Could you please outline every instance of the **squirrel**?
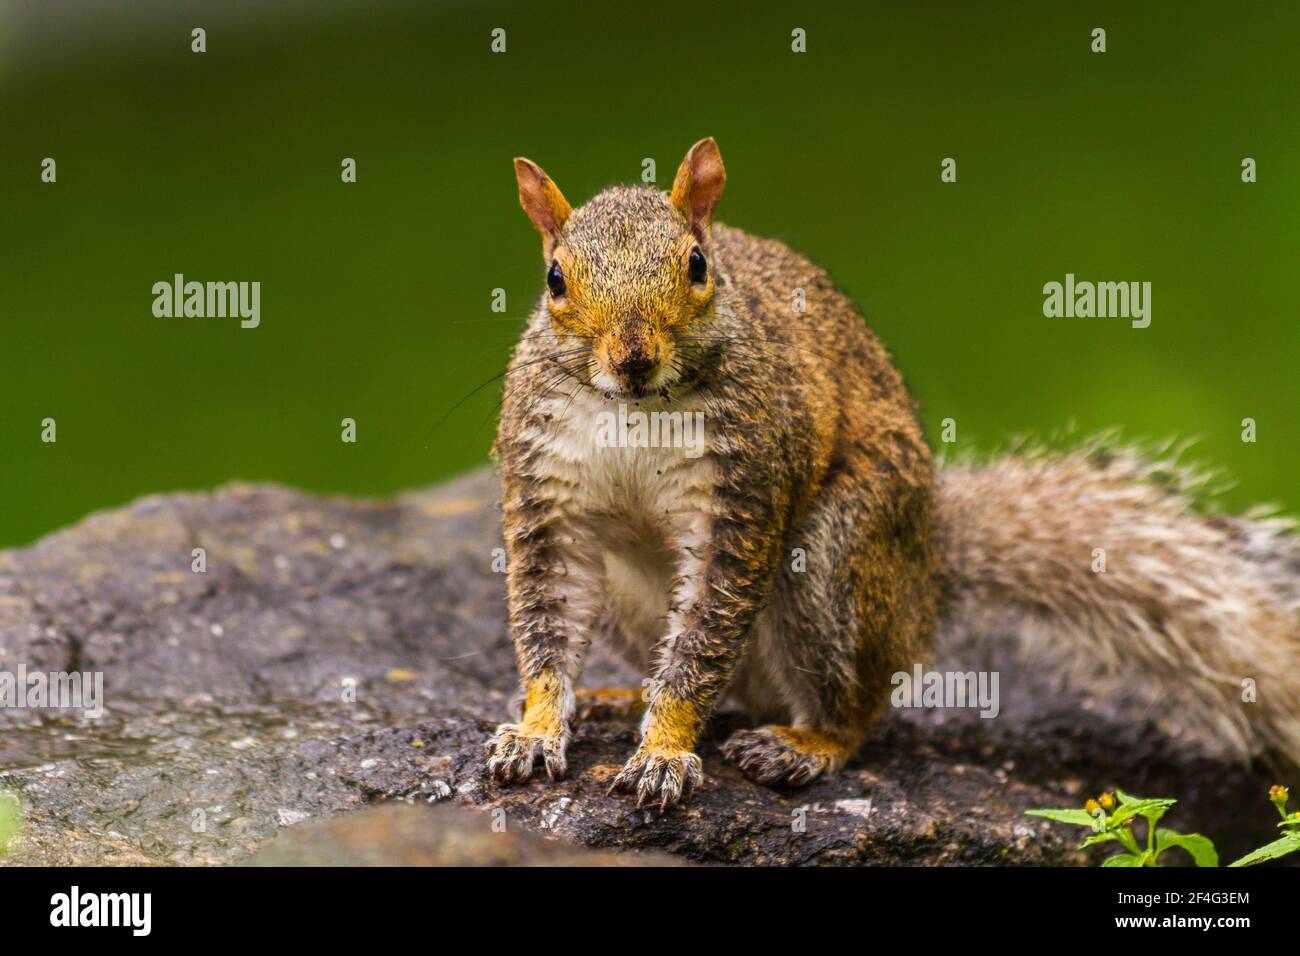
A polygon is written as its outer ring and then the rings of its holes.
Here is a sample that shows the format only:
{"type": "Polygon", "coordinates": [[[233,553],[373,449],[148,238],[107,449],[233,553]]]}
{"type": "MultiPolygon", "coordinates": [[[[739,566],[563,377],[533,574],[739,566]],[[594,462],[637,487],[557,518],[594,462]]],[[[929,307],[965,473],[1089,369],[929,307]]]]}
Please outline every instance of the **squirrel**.
{"type": "Polygon", "coordinates": [[[1300,752],[1300,546],[1284,518],[1203,515],[1194,509],[1197,473],[1105,441],[1067,452],[1017,452],[991,463],[935,465],[903,376],[855,306],[821,269],[785,245],[712,222],[726,177],[718,145],[709,137],[689,149],[667,194],[648,187],[611,187],[575,210],[539,165],[515,159],[519,201],[541,238],[546,287],[507,368],[495,454],[501,473],[509,623],[521,681],[519,718],[499,726],[487,744],[487,774],[496,785],[528,780],[540,764],[552,780],[566,773],[566,749],[581,715],[643,713],[639,743],[609,788],[665,810],[704,781],[696,740],[724,695],[739,701],[756,723],[722,742],[722,756],[759,784],[799,786],[834,771],[855,753],[890,698],[891,676],[922,662],[941,631],[996,627],[1050,647],[1074,670],[1105,664],[1161,688],[1186,718],[1235,754],[1300,752]],[[651,441],[598,442],[602,421],[619,412],[703,417],[703,453],[651,441]],[[607,641],[650,679],[643,690],[576,690],[591,641],[607,641]],[[1092,548],[1103,545],[1124,563],[1109,574],[1094,573],[1092,548]],[[1242,703],[1245,678],[1257,680],[1258,701],[1242,703]],[[806,298],[803,312],[791,308],[796,289],[806,298]]]}

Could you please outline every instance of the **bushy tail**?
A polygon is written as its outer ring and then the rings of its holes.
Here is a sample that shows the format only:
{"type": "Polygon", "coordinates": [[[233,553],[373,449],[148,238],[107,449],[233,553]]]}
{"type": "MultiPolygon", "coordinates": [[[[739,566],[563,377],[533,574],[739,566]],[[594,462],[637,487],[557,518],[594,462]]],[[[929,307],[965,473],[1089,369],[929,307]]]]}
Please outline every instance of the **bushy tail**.
{"type": "Polygon", "coordinates": [[[1154,689],[1191,732],[1220,751],[1243,756],[1270,750],[1300,765],[1300,544],[1289,521],[1256,512],[1237,518],[1203,514],[1193,508],[1208,478],[1177,463],[1099,440],[1072,452],[1020,451],[987,464],[955,463],[940,467],[936,484],[945,581],[945,629],[975,634],[1010,630],[1033,651],[1047,651],[1077,679],[1090,682],[1104,674],[1154,689]]]}

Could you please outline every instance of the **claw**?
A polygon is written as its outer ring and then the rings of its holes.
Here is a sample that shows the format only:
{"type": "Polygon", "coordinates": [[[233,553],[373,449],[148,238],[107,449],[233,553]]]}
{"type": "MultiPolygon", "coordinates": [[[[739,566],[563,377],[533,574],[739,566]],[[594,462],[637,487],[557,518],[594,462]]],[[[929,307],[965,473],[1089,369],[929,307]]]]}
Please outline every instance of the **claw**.
{"type": "Polygon", "coordinates": [[[700,784],[703,778],[702,769],[698,756],[690,752],[674,753],[652,753],[637,751],[610,784],[608,794],[635,789],[637,810],[657,804],[660,812],[665,812],[700,784]]]}
{"type": "Polygon", "coordinates": [[[741,730],[734,733],[722,746],[724,758],[737,766],[744,775],[755,782],[772,786],[804,786],[826,773],[833,773],[853,752],[853,746],[834,734],[811,729],[770,725],[748,730],[741,730]]]}
{"type": "Polygon", "coordinates": [[[515,724],[501,724],[487,744],[488,759],[487,768],[489,779],[493,784],[499,786],[525,782],[531,778],[538,756],[542,756],[549,780],[555,780],[563,776],[567,768],[564,751],[567,740],[527,733],[515,724]]]}

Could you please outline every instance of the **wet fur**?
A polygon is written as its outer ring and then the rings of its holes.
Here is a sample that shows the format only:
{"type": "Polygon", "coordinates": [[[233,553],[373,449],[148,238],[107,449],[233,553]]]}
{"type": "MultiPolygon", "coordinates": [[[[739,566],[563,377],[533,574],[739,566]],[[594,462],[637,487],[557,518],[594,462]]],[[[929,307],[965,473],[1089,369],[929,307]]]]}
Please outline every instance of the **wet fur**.
{"type": "Polygon", "coordinates": [[[652,679],[641,744],[613,785],[666,808],[703,780],[693,743],[722,695],[730,692],[763,726],[735,735],[722,750],[750,776],[767,784],[802,784],[840,765],[858,746],[889,697],[890,675],[924,661],[943,614],[944,627],[1011,623],[1030,636],[1046,633],[1072,657],[1143,668],[1156,680],[1181,685],[1180,696],[1239,752],[1270,742],[1300,754],[1300,730],[1290,710],[1299,699],[1295,540],[1278,529],[1241,519],[1202,519],[1131,456],[1010,457],[990,467],[957,466],[936,475],[911,400],[886,351],[849,299],[817,267],[782,244],[719,225],[700,229],[673,199],[649,189],[613,187],[542,232],[547,253],[562,258],[574,289],[561,309],[539,302],[510,364],[496,449],[503,476],[510,618],[524,690],[548,712],[529,724],[504,724],[489,746],[489,771],[500,782],[528,779],[538,758],[552,775],[562,774],[569,730],[538,734],[537,727],[570,727],[576,718],[573,691],[591,640],[606,640],[652,679]],[[705,412],[707,453],[693,460],[681,448],[596,448],[596,416],[621,402],[634,409],[705,412]],[[608,369],[629,348],[654,355],[663,377],[639,398],[610,398],[608,369]],[[699,240],[711,264],[707,301],[682,279],[682,255],[699,240]],[[1269,702],[1251,712],[1233,697],[1235,681],[1256,673],[1269,702]],[[1091,547],[1110,547],[1115,571],[1108,577],[1090,572],[1091,547]],[[806,312],[792,309],[796,288],[806,295],[806,312]],[[793,570],[795,548],[806,554],[806,570],[793,570]]]}

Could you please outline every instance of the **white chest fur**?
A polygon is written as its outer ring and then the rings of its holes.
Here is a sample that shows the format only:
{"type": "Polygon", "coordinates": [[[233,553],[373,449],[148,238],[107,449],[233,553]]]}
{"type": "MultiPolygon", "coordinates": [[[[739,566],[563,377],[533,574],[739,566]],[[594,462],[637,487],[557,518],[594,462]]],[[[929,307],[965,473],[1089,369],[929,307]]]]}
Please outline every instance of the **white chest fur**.
{"type": "Polygon", "coordinates": [[[551,419],[531,439],[543,453],[536,467],[551,480],[550,491],[562,510],[570,516],[575,534],[569,543],[574,550],[565,589],[568,606],[591,621],[602,618],[612,624],[613,636],[625,656],[644,665],[653,646],[673,628],[668,608],[688,604],[702,579],[713,509],[716,464],[712,454],[707,411],[701,402],[684,401],[666,407],[662,402],[621,403],[585,390],[571,399],[566,395],[547,399],[551,419]]]}
{"type": "Polygon", "coordinates": [[[545,451],[543,470],[556,479],[576,517],[619,519],[634,526],[655,526],[673,518],[709,510],[714,472],[706,410],[701,402],[688,400],[668,405],[656,399],[638,402],[611,400],[584,388],[577,396],[557,395],[547,399],[552,418],[547,429],[532,437],[545,451]]]}

